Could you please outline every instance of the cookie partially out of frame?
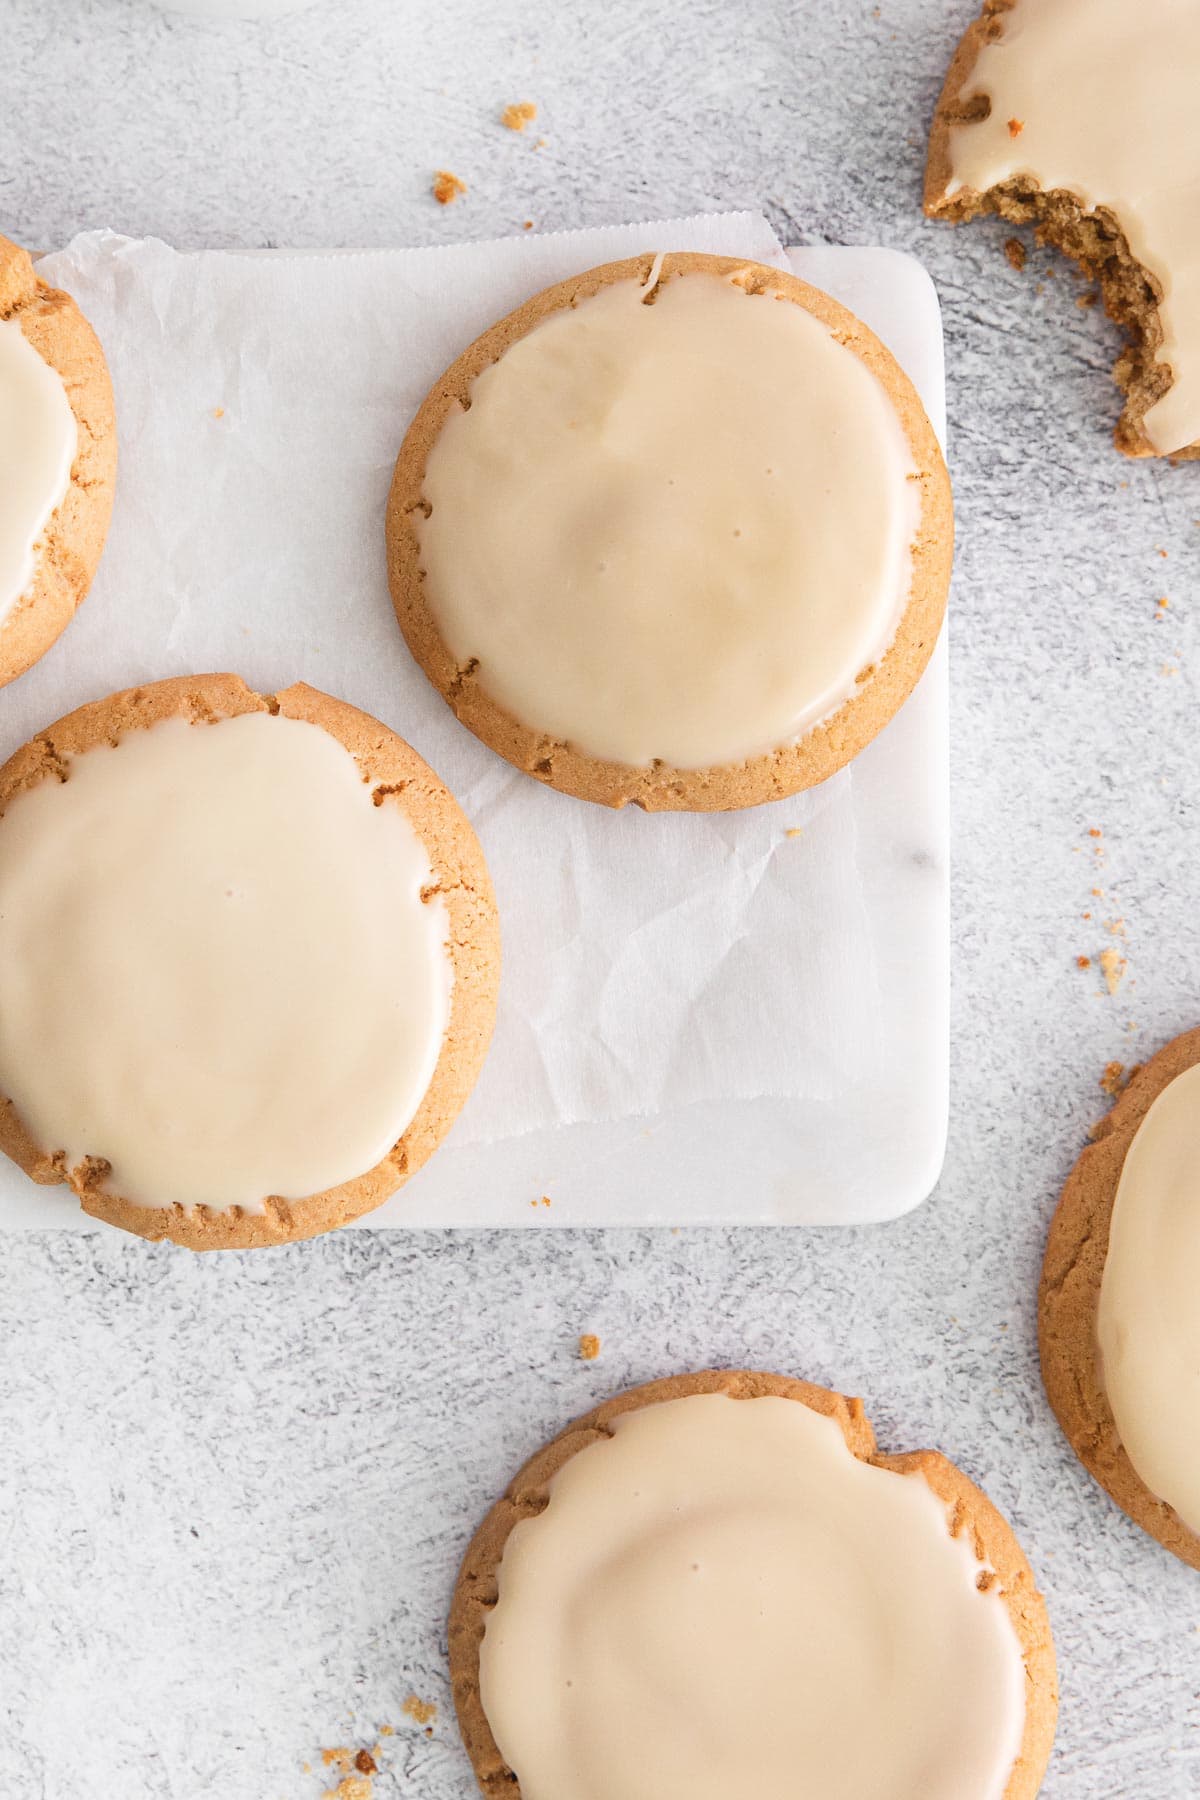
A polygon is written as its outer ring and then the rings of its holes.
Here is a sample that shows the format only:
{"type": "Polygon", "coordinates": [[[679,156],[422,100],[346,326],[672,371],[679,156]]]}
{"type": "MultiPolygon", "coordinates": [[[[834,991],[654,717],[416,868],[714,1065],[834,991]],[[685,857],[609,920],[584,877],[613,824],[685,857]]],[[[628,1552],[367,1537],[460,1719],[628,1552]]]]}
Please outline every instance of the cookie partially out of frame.
{"type": "Polygon", "coordinates": [[[459,1724],[479,1785],[487,1800],[521,1800],[520,1782],[501,1756],[484,1711],[480,1691],[480,1651],[489,1612],[498,1598],[498,1573],[509,1535],[520,1521],[536,1516],[548,1505],[550,1481],[575,1454],[611,1433],[611,1422],[622,1413],[694,1395],[724,1394],[735,1400],[773,1396],[792,1400],[836,1421],[851,1452],[857,1459],[896,1473],[922,1478],[947,1508],[949,1532],[970,1534],[977,1556],[994,1570],[1022,1653],[1026,1673],[1024,1730],[1019,1756],[1007,1785],[1004,1800],[1031,1800],[1038,1793],[1053,1742],[1057,1715],[1056,1663],[1047,1613],[1028,1562],[1009,1525],[982,1492],[943,1455],[928,1450],[890,1456],[879,1452],[861,1402],[809,1383],[771,1373],[709,1370],[665,1378],[618,1394],[568,1426],[525,1464],[479,1527],[465,1555],[453,1594],[448,1629],[451,1683],[459,1724]]]}
{"type": "Polygon", "coordinates": [[[594,269],[540,292],[480,336],[434,384],[414,419],[399,454],[388,504],[386,525],[389,580],[396,616],[413,656],[463,724],[518,769],[569,795],[617,808],[632,802],[646,810],[726,810],[780,799],[825,780],[863,750],[904,703],[932,654],[944,614],[953,552],[953,512],[949,480],[939,445],[914,387],[887,350],[866,326],[831,297],[785,272],[733,258],[696,253],[645,254],[594,269]],[[493,698],[475,658],[460,665],[447,647],[426,597],[417,522],[427,509],[424,493],[425,467],[448,416],[469,404],[473,380],[546,319],[618,282],[641,282],[650,297],[664,284],[691,273],[735,280],[747,293],[776,295],[814,316],[877,377],[890,400],[910,447],[920,499],[919,524],[913,541],[911,584],[907,604],[890,648],[861,676],[851,697],[794,743],[735,764],[681,769],[659,760],[644,767],[599,759],[519,718],[493,698]]]}
{"type": "Polygon", "coordinates": [[[60,376],[76,422],[77,447],[66,494],[49,522],[37,559],[33,585],[0,620],[0,687],[30,668],[58,638],[85,597],[99,563],[111,514],[116,476],[117,442],[112,389],[103,353],[90,325],[69,295],[38,280],[28,252],[0,236],[0,320],[16,322],[27,341],[60,376]]]}
{"type": "MultiPolygon", "coordinates": [[[[1125,402],[1113,436],[1118,450],[1132,457],[1159,455],[1180,461],[1200,457],[1200,435],[1190,442],[1155,443],[1147,433],[1146,416],[1174,385],[1171,366],[1158,355],[1165,339],[1159,310],[1170,271],[1145,267],[1131,248],[1128,224],[1115,204],[1089,207],[1066,175],[1059,186],[1046,187],[1020,166],[1031,128],[1028,119],[1000,117],[999,123],[1011,138],[1011,155],[1005,177],[983,191],[955,184],[953,147],[957,129],[991,119],[994,101],[981,82],[977,66],[988,45],[1001,44],[1018,11],[1036,25],[1058,0],[983,0],[982,10],[963,35],[952,60],[932,119],[924,186],[924,211],[931,217],[960,223],[990,212],[1017,225],[1036,225],[1039,239],[1054,245],[1099,285],[1108,315],[1125,331],[1128,340],[1113,369],[1114,379],[1125,402]]],[[[1076,7],[1080,82],[1072,94],[1070,61],[1055,71],[1048,102],[1059,114],[1073,102],[1085,108],[1090,97],[1097,110],[1096,139],[1122,130],[1132,144],[1150,140],[1170,111],[1166,100],[1155,110],[1141,70],[1136,81],[1107,34],[1105,19],[1084,0],[1065,0],[1076,7]],[[1129,75],[1123,105],[1092,94],[1082,60],[1086,48],[1105,58],[1118,85],[1129,75]]],[[[1169,43],[1171,21],[1160,9],[1124,7],[1125,21],[1140,46],[1152,42],[1154,32],[1169,34],[1163,48],[1164,64],[1186,68],[1187,47],[1169,43]]],[[[1192,186],[1179,182],[1170,138],[1164,130],[1157,152],[1164,192],[1176,191],[1179,206],[1196,212],[1192,186]]],[[[1194,107],[1183,128],[1195,139],[1194,107]]],[[[1074,178],[1086,188],[1087,170],[1081,167],[1074,178]]]]}
{"type": "Polygon", "coordinates": [[[1128,1516],[1167,1549],[1194,1568],[1200,1568],[1200,1538],[1140,1479],[1120,1441],[1099,1368],[1097,1321],[1112,1215],[1126,1155],[1153,1102],[1180,1074],[1200,1062],[1200,1028],[1173,1039],[1132,1077],[1074,1166],[1065,1184],[1049,1231],[1039,1291],[1039,1345],[1043,1378],[1048,1398],[1066,1436],[1083,1465],[1128,1516]]]}
{"type": "Polygon", "coordinates": [[[200,728],[248,713],[274,713],[320,727],[354,757],[363,778],[376,789],[376,803],[401,807],[425,849],[449,917],[447,951],[454,971],[449,1018],[433,1075],[415,1114],[395,1145],[373,1168],[332,1188],[300,1199],[264,1197],[263,1211],[135,1204],[105,1186],[108,1164],[89,1157],[72,1168],[58,1147],[34,1142],[10,1100],[0,1095],[0,1148],[34,1180],[47,1185],[69,1183],[85,1212],[147,1239],[169,1240],[192,1249],[249,1248],[304,1239],[344,1224],[378,1207],[430,1157],[449,1129],[473,1087],[485,1057],[495,1016],[500,957],[498,920],[491,882],[476,835],[451,794],[411,747],[377,719],[302,683],[270,695],[258,694],[233,674],[212,674],[161,681],[87,704],[37,735],[0,768],[0,818],[16,796],[45,782],[66,779],[63,760],[172,718],[200,728]]]}

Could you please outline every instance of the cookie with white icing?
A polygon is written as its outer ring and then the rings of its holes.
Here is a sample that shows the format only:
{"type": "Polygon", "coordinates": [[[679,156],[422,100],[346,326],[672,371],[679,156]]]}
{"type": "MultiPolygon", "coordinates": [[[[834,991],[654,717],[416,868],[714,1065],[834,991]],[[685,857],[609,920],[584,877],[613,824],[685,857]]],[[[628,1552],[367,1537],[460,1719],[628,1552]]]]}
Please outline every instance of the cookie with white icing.
{"type": "Polygon", "coordinates": [[[412,749],[378,720],[302,684],[264,697],[230,674],[173,679],[93,702],[40,733],[0,769],[0,1147],[39,1183],[70,1182],[84,1211],[140,1235],[202,1249],[276,1244],[330,1229],[376,1208],[432,1155],[465,1102],[483,1063],[494,1019],[499,971],[498,925],[492,888],[478,840],[451,794],[412,749]]]}
{"type": "Polygon", "coordinates": [[[901,706],[931,655],[944,612],[952,553],[952,508],[946,465],[916,393],[885,347],[838,302],[784,272],[719,256],[648,254],[598,268],[536,295],[472,344],[429,391],[399,453],[387,514],[389,577],[398,620],[415,658],[464,724],[517,767],[565,793],[616,807],[713,811],[775,800],[826,779],[867,745],[901,706]]]}
{"type": "Polygon", "coordinates": [[[1074,1451],[1094,1478],[1136,1523],[1187,1564],[1200,1569],[1200,1453],[1194,1423],[1200,1399],[1200,1335],[1195,1297],[1200,1283],[1200,1032],[1197,1028],[1171,1041],[1134,1075],[1083,1151],[1066,1182],[1048,1236],[1039,1296],[1039,1336],[1042,1371],[1048,1398],[1074,1451]]]}
{"type": "Polygon", "coordinates": [[[886,1793],[890,1800],[1033,1800],[1053,1743],[1057,1704],[1054,1651],[1044,1604],[1012,1530],[969,1479],[938,1453],[880,1454],[860,1402],[778,1374],[709,1371],[670,1378],[618,1395],[575,1422],[529,1461],[478,1529],[460,1570],[449,1619],[451,1677],[460,1726],[480,1787],[489,1800],[784,1800],[801,1793],[839,1800],[886,1793]]]}
{"type": "Polygon", "coordinates": [[[87,592],[101,556],[113,503],[117,448],[112,389],[105,360],[96,336],[70,296],[39,281],[27,252],[0,236],[0,687],[22,674],[57,640],[87,592]]]}
{"type": "Polygon", "coordinates": [[[1115,433],[1117,447],[1130,456],[1200,457],[1200,133],[1196,128],[1196,73],[1200,65],[1200,12],[1191,0],[1151,0],[1141,7],[1124,0],[985,0],[981,15],[968,27],[950,67],[932,123],[925,185],[925,209],[931,216],[964,221],[988,211],[1017,223],[1030,223],[1100,283],[1107,310],[1129,338],[1113,374],[1126,399],[1115,433]]]}

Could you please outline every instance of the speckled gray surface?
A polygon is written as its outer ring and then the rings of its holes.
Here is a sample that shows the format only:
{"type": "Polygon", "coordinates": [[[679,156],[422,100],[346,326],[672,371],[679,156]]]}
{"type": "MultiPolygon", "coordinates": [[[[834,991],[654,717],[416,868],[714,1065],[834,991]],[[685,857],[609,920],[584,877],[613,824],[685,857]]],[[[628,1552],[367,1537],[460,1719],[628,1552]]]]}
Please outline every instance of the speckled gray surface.
{"type": "Polygon", "coordinates": [[[951,443],[961,533],[953,612],[954,1030],[951,1141],[944,1179],[930,1203],[896,1226],[841,1232],[358,1234],[264,1256],[194,1260],[166,1249],[60,1234],[0,1241],[0,1794],[51,1800],[310,1800],[324,1789],[318,1746],[369,1743],[389,1723],[376,1795],[466,1800],[473,1788],[446,1711],[442,1618],[455,1565],[477,1514],[522,1456],[569,1415],[621,1384],[709,1361],[777,1367],[862,1393],[887,1448],[939,1445],[979,1479],[1015,1523],[1046,1589],[1060,1654],[1063,1712],[1046,1794],[1070,1800],[1200,1793],[1196,1577],[1142,1537],[1091,1484],[1060,1440],[1037,1381],[1033,1300],[1044,1230],[1060,1183],[1100,1105],[1104,1063],[1135,1060],[1200,1016],[1200,864],[1192,774],[1200,569],[1200,467],[1130,466],[1110,450],[1112,332],[1061,267],[1039,252],[1020,276],[1002,258],[1003,229],[927,226],[918,209],[923,134],[940,76],[971,0],[884,0],[884,4],[630,0],[530,8],[511,0],[341,0],[272,26],[201,28],[160,17],[145,0],[0,0],[0,229],[43,247],[100,224],[192,245],[416,243],[731,206],[763,206],[785,240],[892,244],[922,256],[939,285],[948,333],[951,443]],[[1127,980],[1110,999],[1094,966],[1113,918],[1126,920],[1127,980]],[[528,96],[541,106],[537,132],[518,139],[494,122],[503,103],[528,96]],[[438,165],[468,181],[468,197],[443,212],[427,196],[438,165]],[[441,1705],[431,1738],[400,1709],[410,1692],[441,1705]],[[603,1337],[598,1362],[577,1360],[581,1330],[603,1337]]]}

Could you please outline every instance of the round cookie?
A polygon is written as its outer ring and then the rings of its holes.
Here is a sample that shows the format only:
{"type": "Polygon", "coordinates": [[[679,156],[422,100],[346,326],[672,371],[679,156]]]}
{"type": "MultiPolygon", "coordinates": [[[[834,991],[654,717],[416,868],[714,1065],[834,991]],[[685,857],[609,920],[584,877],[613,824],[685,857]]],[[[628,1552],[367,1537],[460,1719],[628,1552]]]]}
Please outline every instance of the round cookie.
{"type": "MultiPolygon", "coordinates": [[[[521,1784],[498,1748],[481,1699],[481,1651],[488,1619],[498,1600],[500,1566],[511,1533],[521,1521],[537,1517],[550,1503],[550,1483],[578,1453],[613,1435],[614,1423],[621,1415],[694,1396],[725,1395],[736,1402],[775,1397],[795,1402],[835,1422],[848,1450],[860,1463],[921,1479],[944,1505],[948,1534],[964,1540],[998,1583],[1024,1666],[1024,1715],[1019,1747],[1004,1793],[1004,1800],[1030,1800],[1037,1794],[1053,1742],[1057,1711],[1056,1663],[1047,1614],[1028,1563],[1008,1524],[970,1480],[940,1454],[926,1451],[889,1456],[879,1453],[860,1402],[805,1382],[762,1372],[711,1370],[666,1378],[619,1394],[576,1421],[529,1460],[482,1522],[465,1555],[454,1592],[448,1626],[451,1681],[461,1732],[481,1790],[491,1800],[521,1800],[521,1784]]],[[[749,1726],[731,1702],[731,1729],[742,1734],[749,1726]]],[[[660,1650],[669,1642],[648,1622],[660,1650]]],[[[839,1570],[837,1546],[830,1546],[828,1557],[839,1570]]],[[[992,1584],[982,1571],[975,1584],[982,1588],[992,1584]]],[[[652,1503],[670,1505],[666,1489],[652,1503]]]]}
{"type": "MultiPolygon", "coordinates": [[[[913,387],[885,348],[864,325],[833,299],[787,273],[725,257],[678,252],[658,257],[647,254],[597,268],[536,295],[477,339],[435,383],[412,422],[397,461],[387,512],[388,575],[398,622],[414,657],[462,722],[514,766],[564,793],[617,808],[631,802],[647,810],[724,810],[778,799],[823,781],[857,755],[898,710],[926,666],[943,618],[952,558],[953,519],[949,480],[939,446],[913,387]],[[643,302],[658,304],[674,282],[698,275],[717,278],[749,295],[773,297],[800,308],[856,360],[855,381],[867,370],[875,379],[870,392],[910,464],[907,500],[917,525],[901,546],[908,561],[907,602],[899,585],[899,618],[892,635],[838,692],[833,705],[782,747],[687,767],[648,753],[640,760],[585,752],[562,727],[552,731],[518,714],[488,691],[487,670],[478,657],[452,654],[430,601],[420,532],[433,511],[426,495],[427,468],[445,427],[471,406],[472,384],[538,327],[622,284],[639,284],[643,302]]],[[[610,533],[615,551],[624,553],[623,527],[610,533]]],[[[633,513],[644,513],[643,496],[633,496],[633,513]]],[[[763,501],[763,518],[778,501],[763,501]]]]}
{"type": "Polygon", "coordinates": [[[1173,1039],[1134,1075],[1098,1127],[1067,1179],[1050,1227],[1039,1291],[1039,1347],[1045,1391],[1066,1437],[1085,1468],[1135,1523],[1188,1565],[1200,1569],[1200,1537],[1140,1478],[1120,1440],[1099,1365],[1098,1314],[1113,1212],[1126,1155],[1153,1102],[1179,1076],[1200,1062],[1200,1028],[1173,1039]]]}
{"type": "MultiPolygon", "coordinates": [[[[443,961],[440,1039],[429,1037],[423,1060],[416,1059],[417,1083],[433,1067],[406,1126],[385,1154],[362,1172],[299,1199],[265,1195],[256,1210],[252,1205],[154,1204],[142,1193],[133,1201],[106,1185],[111,1165],[100,1155],[83,1155],[73,1161],[54,1144],[35,1141],[11,1100],[0,1095],[0,1148],[38,1183],[70,1183],[85,1212],[151,1240],[167,1239],[193,1249],[242,1248],[293,1241],[331,1229],[374,1209],[424,1164],[444,1137],[472,1089],[484,1060],[494,1020],[499,976],[499,931],[493,890],[478,840],[452,795],[415,752],[380,721],[301,683],[268,697],[254,692],[234,675],[218,674],[172,679],[119,693],[78,709],[32,739],[0,769],[0,825],[16,801],[48,782],[71,782],[72,761],[111,745],[118,753],[151,726],[160,731],[227,729],[222,722],[236,720],[243,736],[255,715],[312,725],[350,757],[349,782],[339,754],[335,756],[337,792],[353,793],[353,818],[362,812],[353,764],[375,807],[395,808],[407,824],[386,841],[413,847],[413,916],[425,922],[429,904],[445,909],[429,927],[431,944],[445,931],[435,960],[443,961]],[[416,882],[430,878],[416,900],[416,882]]],[[[331,985],[342,979],[338,945],[323,955],[322,930],[373,931],[371,944],[398,934],[400,890],[379,900],[380,914],[360,912],[353,921],[303,916],[305,895],[291,885],[285,907],[303,921],[299,976],[288,963],[289,979],[320,981],[324,967],[332,969],[331,985]]],[[[215,833],[184,856],[188,890],[204,881],[230,901],[276,906],[253,858],[239,862],[238,839],[215,833]],[[260,887],[243,894],[223,884],[246,869],[260,887]]],[[[245,842],[262,841],[266,806],[277,812],[262,766],[255,766],[252,745],[225,741],[235,778],[251,795],[244,820],[233,803],[226,811],[245,842]]],[[[343,1038],[328,1041],[327,1060],[342,1054],[348,1083],[367,1079],[354,1072],[365,1051],[367,1025],[356,1017],[334,1020],[343,1038]]],[[[312,1079],[313,1092],[295,1089],[305,1107],[323,1107],[337,1125],[342,1090],[313,1077],[314,1064],[298,1059],[293,1066],[312,1079]]],[[[264,1095],[282,1080],[290,1062],[291,1024],[274,1038],[271,1070],[261,1072],[264,1095]]],[[[228,1042],[226,1019],[236,1018],[239,990],[217,1001],[208,1041],[228,1042]]],[[[404,998],[414,962],[402,976],[366,971],[367,982],[404,998]]],[[[173,1032],[179,1023],[182,991],[190,1008],[196,991],[171,988],[171,1007],[161,1015],[173,1032]]],[[[127,984],[162,981],[162,971],[152,962],[129,969],[127,984]]],[[[392,1042],[398,1029],[386,1016],[370,1019],[375,1044],[392,1042]]],[[[184,1142],[205,1141],[206,1123],[192,1119],[184,1142]]],[[[165,888],[168,900],[151,902],[148,916],[156,923],[163,917],[172,889],[165,888]]],[[[323,907],[341,899],[340,889],[316,886],[323,907]]],[[[303,843],[293,846],[302,885],[307,882],[303,843]]],[[[156,1120],[155,1154],[163,1158],[162,1142],[173,1142],[156,1120]]],[[[236,1129],[255,1133],[253,1111],[236,1129]]],[[[287,924],[275,911],[250,915],[287,924]]],[[[189,1010],[178,1036],[187,1037],[192,1015],[189,1010]]],[[[173,980],[181,966],[171,961],[166,974],[173,980]]],[[[224,1113],[212,1119],[212,1130],[225,1125],[224,1113]]],[[[186,770],[174,791],[186,791],[186,770]]],[[[152,819],[135,829],[152,833],[152,819]]],[[[297,1019],[314,1017],[301,1005],[297,1019]]],[[[327,757],[328,744],[311,746],[327,757]]]]}
{"type": "Polygon", "coordinates": [[[117,444],[112,390],[106,363],[94,332],[70,296],[39,281],[27,252],[0,236],[0,329],[13,324],[45,363],[60,376],[76,425],[76,447],[66,492],[45,529],[36,558],[32,583],[0,616],[0,687],[24,673],[57,640],[86,594],[100,560],[112,508],[116,472],[117,444]]]}
{"type": "Polygon", "coordinates": [[[1113,434],[1117,448],[1128,456],[1200,457],[1200,334],[1195,324],[1200,294],[1200,231],[1193,197],[1200,166],[1194,123],[1194,68],[1200,33],[1193,9],[1136,9],[1119,0],[984,0],[981,13],[968,27],[951,62],[932,120],[924,187],[924,210],[928,216],[960,223],[990,212],[1019,225],[1036,224],[1039,236],[1073,260],[1101,289],[1107,312],[1129,339],[1112,372],[1126,402],[1113,434]],[[1024,67],[1016,67],[1020,44],[1030,47],[1024,67]]]}

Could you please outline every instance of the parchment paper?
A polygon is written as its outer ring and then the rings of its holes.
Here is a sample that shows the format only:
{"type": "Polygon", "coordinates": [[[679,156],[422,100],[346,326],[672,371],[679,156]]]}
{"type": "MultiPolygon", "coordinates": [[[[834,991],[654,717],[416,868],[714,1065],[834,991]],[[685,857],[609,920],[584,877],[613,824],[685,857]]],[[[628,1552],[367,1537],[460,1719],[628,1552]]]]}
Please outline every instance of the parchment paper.
{"type": "MultiPolygon", "coordinates": [[[[408,420],[428,385],[474,334],[543,284],[639,249],[707,249],[788,265],[764,220],[745,213],[432,250],[321,254],[178,253],[159,243],[92,233],[41,263],[41,275],[76,294],[107,348],[117,396],[121,461],[115,518],[101,573],[79,616],[44,662],[0,696],[2,754],[72,706],[110,690],[176,673],[228,667],[267,691],[301,678],[364,707],[406,736],[454,790],[479,831],[499,893],[505,956],[499,1022],[487,1068],[446,1149],[373,1223],[493,1218],[530,1224],[529,1201],[543,1215],[540,1190],[574,1171],[572,1142],[596,1165],[598,1127],[625,1122],[612,1147],[670,1116],[699,1118],[731,1102],[802,1102],[819,1140],[815,1162],[796,1140],[802,1192],[821,1195],[783,1216],[856,1216],[838,1144],[845,1093],[886,1086],[895,1052],[863,861],[863,816],[850,770],[806,796],[740,814],[706,817],[610,813],[558,795],[513,771],[462,729],[410,660],[393,618],[384,574],[383,511],[393,463],[408,420]]],[[[704,1147],[685,1184],[708,1183],[699,1216],[737,1214],[719,1195],[754,1161],[731,1136],[723,1169],[704,1147]]],[[[6,1168],[0,1175],[0,1220],[49,1223],[48,1197],[6,1168]]],[[[569,1212],[576,1221],[594,1216],[583,1190],[569,1212]]],[[[639,1216],[661,1216],[648,1194],[639,1216]]]]}

